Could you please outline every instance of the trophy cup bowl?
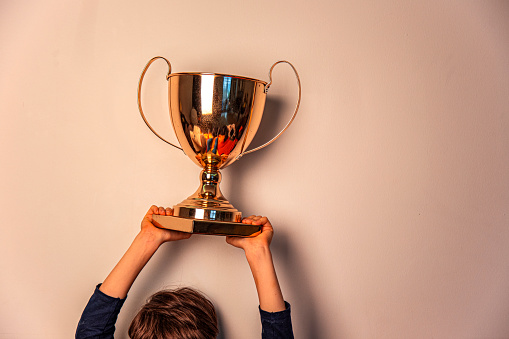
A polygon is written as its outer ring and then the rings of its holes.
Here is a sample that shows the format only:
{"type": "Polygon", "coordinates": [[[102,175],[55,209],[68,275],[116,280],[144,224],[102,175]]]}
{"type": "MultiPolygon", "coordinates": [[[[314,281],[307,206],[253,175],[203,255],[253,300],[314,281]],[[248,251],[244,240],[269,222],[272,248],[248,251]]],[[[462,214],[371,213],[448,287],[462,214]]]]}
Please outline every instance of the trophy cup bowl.
{"type": "Polygon", "coordinates": [[[197,165],[202,168],[200,176],[200,184],[196,192],[180,203],[174,206],[174,217],[153,216],[156,226],[194,233],[248,236],[256,235],[260,230],[260,226],[241,224],[242,214],[224,197],[219,188],[221,174],[219,170],[233,163],[244,155],[265,147],[274,141],[285,131],[295,118],[300,102],[300,80],[297,72],[291,63],[284,61],[279,61],[272,65],[269,73],[270,83],[247,77],[226,74],[189,72],[185,73],[171,73],[171,63],[163,57],[154,57],[147,63],[140,77],[138,88],[138,105],[141,116],[151,131],[163,141],[181,150],[197,165]],[[262,117],[268,90],[272,82],[272,70],[278,63],[288,63],[295,73],[299,87],[299,97],[294,114],[283,130],[267,143],[254,149],[246,151],[258,130],[262,117]],[[158,59],[164,59],[170,68],[167,75],[168,85],[168,99],[170,116],[174,131],[181,147],[175,145],[161,137],[151,126],[144,115],[141,103],[141,89],[144,76],[152,62],[158,59]]]}

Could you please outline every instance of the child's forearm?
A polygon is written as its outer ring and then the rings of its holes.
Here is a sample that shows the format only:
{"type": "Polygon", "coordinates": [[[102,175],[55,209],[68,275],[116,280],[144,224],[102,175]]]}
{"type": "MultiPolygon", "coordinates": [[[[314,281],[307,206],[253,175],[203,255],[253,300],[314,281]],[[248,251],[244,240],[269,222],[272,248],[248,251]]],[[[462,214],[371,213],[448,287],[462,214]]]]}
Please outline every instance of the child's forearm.
{"type": "Polygon", "coordinates": [[[286,309],[284,300],[274,267],[271,253],[269,247],[265,247],[245,252],[255,283],[261,309],[268,312],[278,312],[286,309]]]}
{"type": "Polygon", "coordinates": [[[141,231],[136,237],[131,245],[119,262],[104,281],[100,288],[102,292],[112,297],[119,298],[125,298],[129,290],[140,272],[158,248],[161,245],[149,235],[141,231]]]}

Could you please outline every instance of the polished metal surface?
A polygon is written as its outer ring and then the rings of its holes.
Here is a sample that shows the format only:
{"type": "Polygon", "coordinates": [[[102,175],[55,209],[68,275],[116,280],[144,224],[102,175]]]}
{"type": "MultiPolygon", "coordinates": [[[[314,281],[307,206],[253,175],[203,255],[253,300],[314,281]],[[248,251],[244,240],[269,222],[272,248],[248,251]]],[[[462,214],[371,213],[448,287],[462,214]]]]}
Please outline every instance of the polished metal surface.
{"type": "Polygon", "coordinates": [[[177,138],[185,153],[198,165],[205,168],[208,164],[218,169],[222,168],[234,162],[237,156],[247,148],[255,135],[261,121],[266,98],[265,87],[268,83],[258,80],[228,75],[208,73],[178,73],[169,75],[169,105],[171,118],[177,138]]]}
{"type": "Polygon", "coordinates": [[[158,59],[162,59],[167,63],[169,70],[168,69],[167,80],[171,73],[171,65],[169,61],[163,57],[158,56],[153,58],[148,62],[143,70],[138,83],[137,97],[138,107],[142,118],[149,129],[159,138],[163,141],[178,149],[182,150],[182,148],[173,144],[165,139],[156,132],[149,123],[144,114],[142,106],[141,95],[141,90],[143,82],[144,77],[148,69],[152,63],[158,59]]]}
{"type": "Polygon", "coordinates": [[[235,209],[222,194],[219,188],[221,177],[219,170],[233,163],[245,154],[264,148],[278,138],[289,127],[296,115],[299,107],[301,94],[300,79],[294,66],[286,61],[279,61],[272,65],[269,73],[270,83],[247,77],[214,73],[171,73],[171,64],[164,57],[155,57],[148,62],[141,75],[138,87],[138,104],[141,116],[151,131],[162,140],[175,147],[181,149],[195,163],[203,169],[200,179],[200,186],[195,193],[178,205],[174,206],[174,215],[186,218],[241,222],[241,212],[235,209]],[[267,143],[250,151],[246,151],[258,130],[262,117],[268,88],[272,82],[272,70],[278,63],[288,63],[296,74],[299,90],[299,96],[294,114],[283,130],[267,143]],[[150,126],[143,112],[141,102],[141,89],[144,76],[151,63],[160,58],[167,62],[169,69],[167,76],[168,84],[168,95],[170,116],[176,136],[181,147],[174,145],[163,138],[150,126]]]}

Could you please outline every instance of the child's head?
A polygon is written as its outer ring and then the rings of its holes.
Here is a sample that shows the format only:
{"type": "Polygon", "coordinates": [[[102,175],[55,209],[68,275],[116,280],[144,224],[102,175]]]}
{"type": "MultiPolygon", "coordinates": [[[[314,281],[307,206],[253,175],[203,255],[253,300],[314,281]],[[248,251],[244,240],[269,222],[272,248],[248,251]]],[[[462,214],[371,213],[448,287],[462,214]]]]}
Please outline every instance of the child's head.
{"type": "Polygon", "coordinates": [[[201,339],[217,338],[218,333],[217,318],[213,304],[202,294],[190,288],[185,287],[174,290],[168,290],[160,291],[151,296],[148,301],[134,318],[129,328],[128,334],[131,339],[178,338],[201,339]]]}

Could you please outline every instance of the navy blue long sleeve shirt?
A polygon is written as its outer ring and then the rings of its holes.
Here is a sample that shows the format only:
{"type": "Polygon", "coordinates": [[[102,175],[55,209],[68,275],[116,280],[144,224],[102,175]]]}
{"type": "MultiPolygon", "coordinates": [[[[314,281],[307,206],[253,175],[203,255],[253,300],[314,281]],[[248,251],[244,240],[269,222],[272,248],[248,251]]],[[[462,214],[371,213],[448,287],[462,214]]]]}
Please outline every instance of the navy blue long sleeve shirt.
{"type": "MultiPolygon", "coordinates": [[[[114,298],[105,294],[99,290],[100,283],[95,290],[84,310],[78,324],[75,337],[77,339],[113,339],[117,317],[126,299],[114,298]]],[[[286,309],[280,312],[266,312],[259,308],[262,326],[262,339],[294,339],[290,311],[290,304],[285,301],[286,309]]]]}

